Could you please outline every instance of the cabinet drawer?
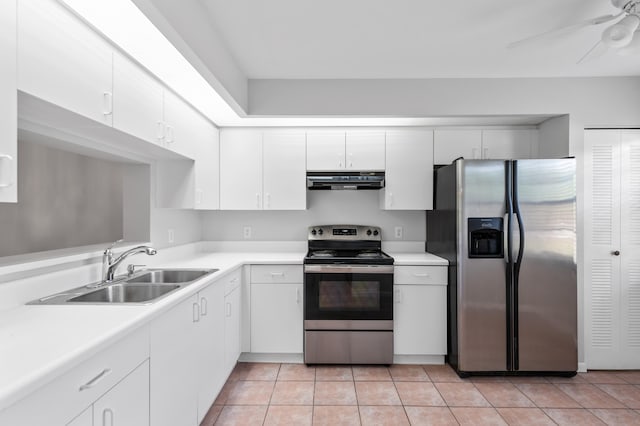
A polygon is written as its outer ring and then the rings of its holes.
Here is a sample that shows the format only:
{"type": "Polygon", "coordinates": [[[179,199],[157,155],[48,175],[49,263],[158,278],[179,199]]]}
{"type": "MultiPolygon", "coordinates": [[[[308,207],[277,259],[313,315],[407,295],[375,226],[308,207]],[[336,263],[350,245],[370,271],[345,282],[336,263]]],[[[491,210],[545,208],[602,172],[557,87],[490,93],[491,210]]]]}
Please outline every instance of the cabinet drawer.
{"type": "Polygon", "coordinates": [[[110,389],[149,357],[149,334],[147,326],[138,330],[112,345],[96,355],[12,406],[0,415],[0,424],[65,424],[97,400],[110,389]]]}
{"type": "Polygon", "coordinates": [[[226,296],[232,292],[232,291],[240,286],[241,282],[241,269],[237,269],[225,277],[223,278],[225,287],[224,294],[226,296]]]}
{"type": "Polygon", "coordinates": [[[394,269],[394,284],[412,284],[443,285],[447,285],[447,267],[443,266],[396,266],[394,269]]]}
{"type": "Polygon", "coordinates": [[[264,283],[268,284],[273,283],[303,283],[303,270],[301,265],[251,265],[251,284],[260,283],[264,283]]]}

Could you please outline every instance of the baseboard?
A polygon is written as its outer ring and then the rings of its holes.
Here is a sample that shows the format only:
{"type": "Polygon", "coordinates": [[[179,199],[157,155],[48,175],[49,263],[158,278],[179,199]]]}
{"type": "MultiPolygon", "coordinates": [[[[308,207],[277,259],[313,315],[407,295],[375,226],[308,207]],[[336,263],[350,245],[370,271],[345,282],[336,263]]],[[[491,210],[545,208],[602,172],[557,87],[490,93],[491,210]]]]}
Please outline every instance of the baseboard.
{"type": "Polygon", "coordinates": [[[395,355],[393,360],[394,364],[444,364],[444,355],[395,355]]]}
{"type": "Polygon", "coordinates": [[[290,363],[299,364],[303,363],[304,359],[302,353],[252,353],[243,352],[239,358],[239,362],[254,362],[277,363],[290,363]]]}
{"type": "Polygon", "coordinates": [[[578,372],[582,373],[587,372],[587,366],[586,362],[579,362],[578,365],[578,372]]]}

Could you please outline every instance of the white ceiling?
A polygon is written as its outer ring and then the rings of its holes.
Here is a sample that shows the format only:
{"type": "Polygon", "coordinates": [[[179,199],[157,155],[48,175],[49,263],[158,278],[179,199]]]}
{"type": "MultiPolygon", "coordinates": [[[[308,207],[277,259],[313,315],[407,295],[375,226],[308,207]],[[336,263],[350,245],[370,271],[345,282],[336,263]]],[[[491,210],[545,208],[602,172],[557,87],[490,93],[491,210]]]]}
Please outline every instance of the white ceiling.
{"type": "Polygon", "coordinates": [[[577,65],[577,60],[598,41],[602,32],[609,24],[583,29],[575,33],[515,49],[507,49],[508,43],[557,27],[617,11],[608,0],[477,0],[455,1],[410,0],[200,0],[209,12],[211,22],[248,79],[323,79],[498,77],[635,76],[640,75],[640,55],[625,57],[610,52],[599,58],[577,65]]]}

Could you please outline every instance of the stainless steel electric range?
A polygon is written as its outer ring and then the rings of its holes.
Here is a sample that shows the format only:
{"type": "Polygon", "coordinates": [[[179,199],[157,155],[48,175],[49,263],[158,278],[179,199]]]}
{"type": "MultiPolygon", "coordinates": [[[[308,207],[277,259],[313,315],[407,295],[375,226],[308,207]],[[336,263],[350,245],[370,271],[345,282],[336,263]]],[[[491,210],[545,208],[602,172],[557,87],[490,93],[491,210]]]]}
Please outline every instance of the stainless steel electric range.
{"type": "Polygon", "coordinates": [[[325,225],[308,227],[308,253],[304,260],[304,358],[306,364],[391,364],[393,360],[393,267],[394,259],[381,250],[381,231],[379,227],[355,225],[325,225]]]}

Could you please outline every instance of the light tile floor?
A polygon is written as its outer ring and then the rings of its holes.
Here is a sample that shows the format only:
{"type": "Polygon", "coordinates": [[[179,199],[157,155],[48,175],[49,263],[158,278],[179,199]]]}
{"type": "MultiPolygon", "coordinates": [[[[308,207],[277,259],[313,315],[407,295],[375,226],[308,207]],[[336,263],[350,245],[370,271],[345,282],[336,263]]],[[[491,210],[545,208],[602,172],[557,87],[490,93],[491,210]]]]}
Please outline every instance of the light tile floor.
{"type": "Polygon", "coordinates": [[[579,374],[572,378],[546,377],[478,377],[461,380],[448,365],[395,365],[390,367],[324,366],[308,367],[301,364],[253,363],[238,363],[201,426],[224,425],[332,425],[555,425],[640,425],[640,371],[596,371],[579,374]]]}

